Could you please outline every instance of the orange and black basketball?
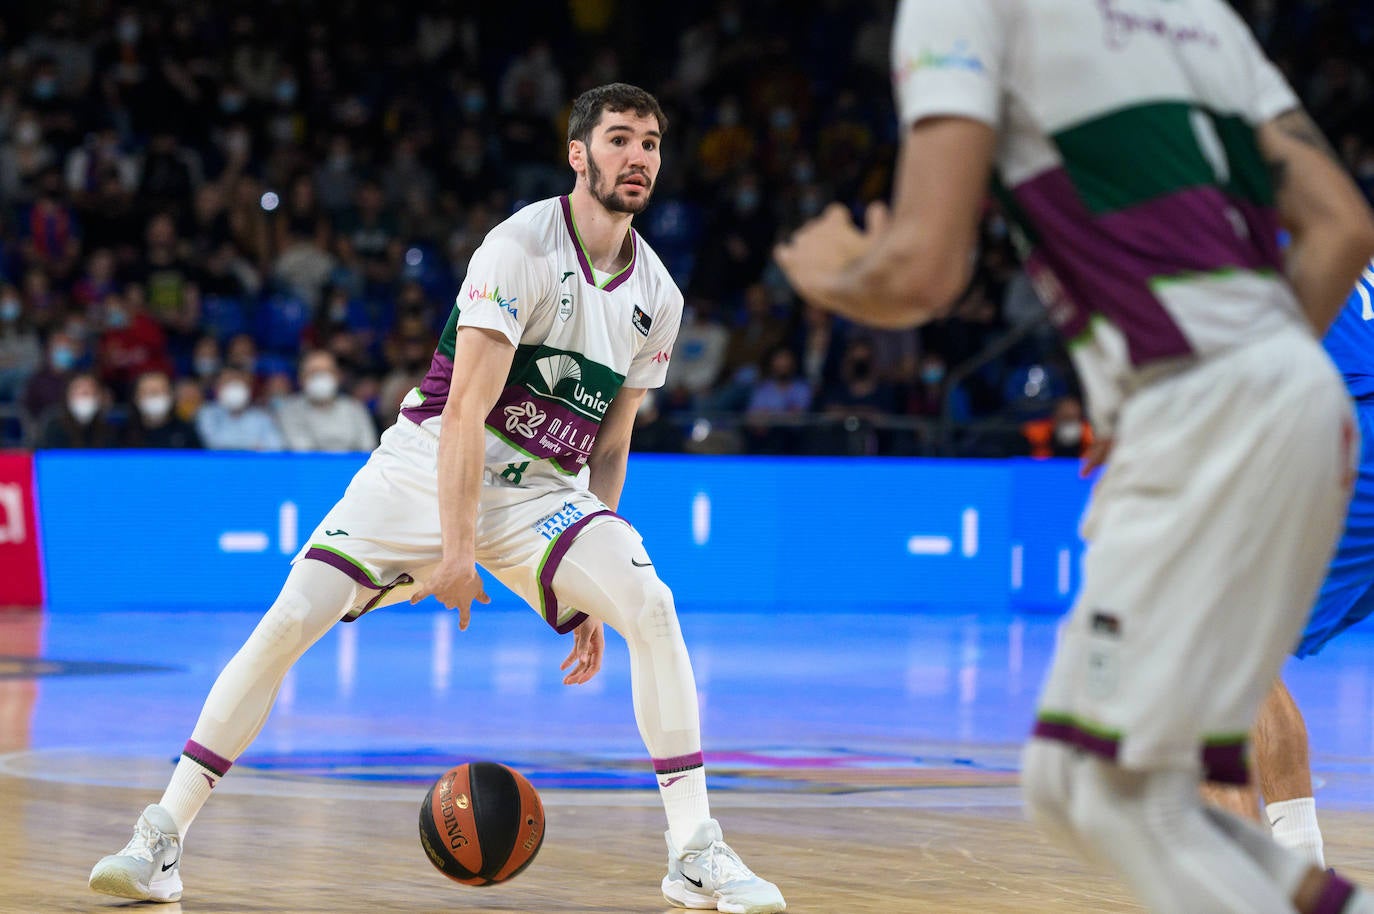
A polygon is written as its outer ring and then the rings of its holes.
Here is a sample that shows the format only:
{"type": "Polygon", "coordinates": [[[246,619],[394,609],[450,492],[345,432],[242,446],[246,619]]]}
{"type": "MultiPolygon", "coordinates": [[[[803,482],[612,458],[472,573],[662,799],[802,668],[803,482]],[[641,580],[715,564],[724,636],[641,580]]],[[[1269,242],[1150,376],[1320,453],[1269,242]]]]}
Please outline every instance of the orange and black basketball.
{"type": "Polygon", "coordinates": [[[426,795],[420,809],[419,826],[421,844],[433,865],[451,879],[466,885],[480,886],[506,881],[523,871],[536,856],[544,837],[544,812],[538,793],[525,777],[505,765],[486,761],[460,765],[444,773],[426,795]]]}

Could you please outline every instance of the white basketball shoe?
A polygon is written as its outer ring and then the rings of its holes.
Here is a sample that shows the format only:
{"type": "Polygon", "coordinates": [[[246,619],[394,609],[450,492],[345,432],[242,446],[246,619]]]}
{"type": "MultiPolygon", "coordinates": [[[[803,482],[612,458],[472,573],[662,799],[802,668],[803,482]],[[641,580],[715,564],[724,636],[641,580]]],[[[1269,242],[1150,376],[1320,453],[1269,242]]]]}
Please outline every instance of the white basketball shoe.
{"type": "Polygon", "coordinates": [[[675,847],[670,832],[665,834],[669,851],[668,872],[662,883],[662,891],[666,900],[680,907],[703,910],[714,910],[728,914],[768,914],[785,911],[786,903],[777,887],[754,874],[723,840],[721,828],[715,819],[709,819],[701,824],[681,850],[675,847]]]}
{"type": "Polygon", "coordinates": [[[119,853],[102,858],[94,867],[89,878],[89,888],[101,893],[130,899],[163,902],[173,902],[181,900],[183,887],[179,872],[181,841],[174,822],[169,813],[158,804],[146,806],[135,827],[133,837],[119,853]]]}

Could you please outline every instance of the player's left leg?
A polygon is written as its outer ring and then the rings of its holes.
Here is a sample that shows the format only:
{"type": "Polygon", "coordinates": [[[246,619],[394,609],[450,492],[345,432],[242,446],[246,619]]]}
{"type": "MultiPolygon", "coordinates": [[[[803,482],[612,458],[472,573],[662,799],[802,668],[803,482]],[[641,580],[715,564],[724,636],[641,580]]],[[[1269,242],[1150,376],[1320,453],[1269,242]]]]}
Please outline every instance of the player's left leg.
{"type": "Polygon", "coordinates": [[[1144,387],[1123,408],[1115,461],[1099,483],[1083,529],[1088,543],[1082,592],[1064,624],[1042,698],[1035,745],[1027,751],[1023,783],[1029,808],[1077,848],[1119,872],[1153,911],[1187,914],[1343,909],[1331,901],[1348,889],[1234,818],[1204,809],[1197,795],[1203,768],[1215,780],[1244,783],[1246,735],[1302,624],[1292,607],[1310,604],[1326,568],[1344,510],[1342,432],[1349,429],[1349,408],[1334,372],[1310,338],[1286,331],[1144,387]]]}
{"type": "Polygon", "coordinates": [[[629,649],[635,715],[643,739],[653,761],[668,820],[669,872],[662,883],[665,897],[675,905],[742,914],[767,914],[785,910],[785,901],[776,886],[755,875],[723,840],[719,824],[710,816],[701,746],[698,700],[690,659],[684,642],[670,589],[659,579],[637,534],[626,524],[615,521],[593,526],[577,535],[553,575],[553,588],[560,605],[579,609],[608,624],[623,636],[629,649]]]}

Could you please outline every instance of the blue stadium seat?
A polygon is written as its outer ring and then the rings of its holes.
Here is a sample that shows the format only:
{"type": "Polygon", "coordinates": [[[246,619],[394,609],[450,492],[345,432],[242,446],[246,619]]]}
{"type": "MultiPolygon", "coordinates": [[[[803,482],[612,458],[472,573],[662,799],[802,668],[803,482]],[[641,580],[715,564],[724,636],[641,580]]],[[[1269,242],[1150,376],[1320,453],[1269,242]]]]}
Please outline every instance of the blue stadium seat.
{"type": "Polygon", "coordinates": [[[214,335],[218,340],[223,341],[234,335],[244,332],[248,326],[248,307],[244,301],[230,296],[204,296],[201,305],[201,321],[204,331],[214,335]]]}
{"type": "Polygon", "coordinates": [[[256,326],[254,335],[262,351],[295,352],[299,350],[302,333],[313,317],[309,305],[298,296],[284,292],[277,292],[268,297],[259,307],[255,322],[256,326]]]}

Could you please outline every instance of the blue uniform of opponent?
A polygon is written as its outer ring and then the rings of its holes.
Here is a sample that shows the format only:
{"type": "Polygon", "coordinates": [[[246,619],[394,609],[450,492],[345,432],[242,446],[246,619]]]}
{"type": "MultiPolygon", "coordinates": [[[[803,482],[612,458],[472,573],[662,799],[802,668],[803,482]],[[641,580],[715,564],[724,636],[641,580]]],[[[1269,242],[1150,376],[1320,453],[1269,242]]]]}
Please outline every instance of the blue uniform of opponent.
{"type": "Polygon", "coordinates": [[[1325,347],[1343,376],[1356,405],[1363,446],[1358,475],[1353,490],[1345,530],[1311,616],[1295,654],[1301,658],[1318,652],[1330,639],[1374,612],[1374,262],[1366,270],[1325,338],[1325,347]]]}

